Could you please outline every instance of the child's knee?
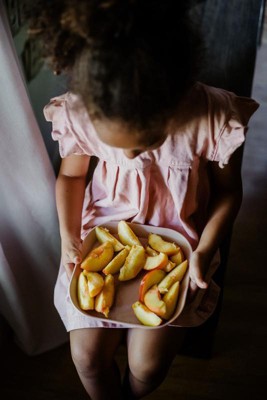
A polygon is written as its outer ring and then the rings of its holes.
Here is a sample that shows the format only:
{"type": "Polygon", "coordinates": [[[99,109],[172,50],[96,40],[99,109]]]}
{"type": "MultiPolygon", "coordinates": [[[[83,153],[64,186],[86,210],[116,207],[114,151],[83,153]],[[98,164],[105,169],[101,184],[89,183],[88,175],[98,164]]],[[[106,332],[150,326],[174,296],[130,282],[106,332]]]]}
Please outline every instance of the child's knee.
{"type": "Polygon", "coordinates": [[[168,369],[164,363],[159,360],[151,358],[146,360],[141,359],[137,359],[129,360],[129,368],[131,373],[134,378],[141,382],[149,384],[157,382],[160,383],[165,378],[168,369]]]}
{"type": "Polygon", "coordinates": [[[108,370],[112,364],[113,361],[107,357],[107,355],[99,349],[91,348],[86,348],[82,345],[77,345],[72,347],[71,351],[72,359],[79,374],[81,374],[88,378],[96,378],[104,374],[104,372],[108,370]]]}

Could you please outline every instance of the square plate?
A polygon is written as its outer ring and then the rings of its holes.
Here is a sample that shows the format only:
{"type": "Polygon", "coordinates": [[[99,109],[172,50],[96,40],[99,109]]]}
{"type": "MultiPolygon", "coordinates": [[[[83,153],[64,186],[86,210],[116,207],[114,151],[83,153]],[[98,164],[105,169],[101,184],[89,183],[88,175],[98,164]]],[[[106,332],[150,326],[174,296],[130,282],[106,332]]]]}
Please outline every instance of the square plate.
{"type": "MultiPolygon", "coordinates": [[[[114,323],[128,327],[135,327],[147,329],[156,329],[167,325],[174,321],[181,313],[184,307],[189,281],[189,274],[188,269],[181,283],[176,310],[172,318],[157,327],[153,327],[145,326],[138,321],[132,309],[132,304],[139,299],[139,291],[140,283],[143,277],[148,271],[143,270],[132,280],[120,282],[118,279],[118,274],[114,274],[115,282],[115,298],[113,306],[110,310],[108,318],[105,318],[102,314],[95,311],[85,311],[79,308],[77,293],[77,283],[79,275],[82,270],[77,264],[72,275],[69,287],[70,298],[74,306],[81,314],[85,315],[89,318],[97,319],[106,322],[114,323]]],[[[186,258],[189,260],[192,250],[191,246],[187,240],[179,233],[170,229],[132,223],[128,224],[141,241],[143,245],[146,245],[147,239],[149,233],[156,233],[166,240],[177,243],[181,248],[186,258]]],[[[82,258],[84,259],[91,249],[100,244],[96,239],[95,229],[92,229],[84,240],[83,245],[82,258]]],[[[118,237],[117,232],[118,222],[110,222],[99,226],[101,226],[108,229],[114,236],[118,237]]]]}

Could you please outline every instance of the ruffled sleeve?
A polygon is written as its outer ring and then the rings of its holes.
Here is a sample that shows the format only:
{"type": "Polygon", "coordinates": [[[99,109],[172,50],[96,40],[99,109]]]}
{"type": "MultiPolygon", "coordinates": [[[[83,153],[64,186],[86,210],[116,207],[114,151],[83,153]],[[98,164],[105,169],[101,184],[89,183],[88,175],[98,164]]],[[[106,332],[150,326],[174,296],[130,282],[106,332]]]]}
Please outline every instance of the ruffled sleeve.
{"type": "Polygon", "coordinates": [[[260,105],[257,102],[250,98],[242,97],[238,96],[233,93],[221,89],[209,88],[206,93],[207,97],[208,111],[208,118],[205,131],[207,132],[206,140],[202,142],[202,151],[208,160],[218,162],[220,167],[222,168],[228,163],[231,156],[237,148],[241,146],[245,140],[245,136],[248,129],[248,123],[251,117],[260,105]]]}
{"type": "Polygon", "coordinates": [[[48,122],[52,122],[52,133],[51,133],[53,140],[58,141],[59,145],[59,152],[61,157],[63,158],[73,154],[80,155],[85,154],[82,148],[79,144],[79,141],[72,130],[69,128],[69,124],[68,117],[66,110],[66,98],[67,94],[65,94],[51,99],[49,103],[44,107],[44,114],[45,118],[48,122]]]}

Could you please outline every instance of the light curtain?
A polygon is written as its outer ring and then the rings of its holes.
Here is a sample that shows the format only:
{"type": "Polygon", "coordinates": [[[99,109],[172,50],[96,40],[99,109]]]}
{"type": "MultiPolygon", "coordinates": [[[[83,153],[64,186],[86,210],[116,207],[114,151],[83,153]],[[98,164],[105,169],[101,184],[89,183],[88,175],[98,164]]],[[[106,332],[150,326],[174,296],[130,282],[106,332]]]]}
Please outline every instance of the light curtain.
{"type": "Polygon", "coordinates": [[[2,1],[0,1],[0,153],[0,315],[4,316],[11,328],[18,344],[26,353],[31,355],[38,354],[62,344],[68,339],[63,325],[53,305],[53,291],[58,269],[60,254],[59,236],[54,196],[55,176],[38,126],[29,100],[17,57],[2,1]]]}

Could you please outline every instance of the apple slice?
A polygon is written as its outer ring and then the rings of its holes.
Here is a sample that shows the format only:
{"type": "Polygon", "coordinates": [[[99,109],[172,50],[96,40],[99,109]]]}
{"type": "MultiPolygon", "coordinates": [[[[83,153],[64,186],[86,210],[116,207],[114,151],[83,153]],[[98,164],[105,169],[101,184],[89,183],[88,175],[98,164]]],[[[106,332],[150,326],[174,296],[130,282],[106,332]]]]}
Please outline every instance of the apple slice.
{"type": "Polygon", "coordinates": [[[86,270],[95,272],[100,271],[110,262],[113,257],[114,253],[114,249],[112,244],[110,243],[112,242],[106,242],[91,251],[88,254],[81,264],[81,268],[86,270]]]}
{"type": "Polygon", "coordinates": [[[111,306],[112,307],[114,300],[115,292],[115,288],[114,277],[110,274],[105,277],[104,286],[101,292],[96,296],[95,301],[95,310],[98,312],[102,313],[107,317],[108,317],[111,306]]]}
{"type": "Polygon", "coordinates": [[[87,283],[90,297],[95,297],[102,289],[104,285],[104,280],[102,276],[97,272],[91,272],[84,270],[83,273],[85,276],[87,280],[87,283]]]}
{"type": "Polygon", "coordinates": [[[82,272],[79,276],[78,278],[77,289],[77,293],[78,301],[79,305],[82,310],[93,310],[94,308],[94,299],[90,297],[87,283],[87,279],[82,272]]]}
{"type": "Polygon", "coordinates": [[[176,264],[173,262],[169,260],[168,261],[167,265],[163,268],[165,270],[163,271],[169,272],[175,268],[177,264],[176,264]]]}
{"type": "Polygon", "coordinates": [[[139,289],[139,298],[140,302],[144,302],[144,296],[147,291],[151,287],[155,284],[159,283],[166,275],[166,274],[163,270],[159,269],[156,269],[149,272],[142,278],[139,289]]]}
{"type": "Polygon", "coordinates": [[[158,285],[159,292],[163,294],[167,292],[172,285],[174,283],[182,280],[186,271],[188,267],[188,262],[186,259],[184,262],[175,267],[172,271],[168,273],[158,285]]]}
{"type": "Polygon", "coordinates": [[[165,302],[161,299],[161,295],[156,284],[155,284],[145,293],[144,298],[144,303],[149,309],[151,311],[155,313],[159,316],[161,317],[166,314],[166,310],[167,311],[165,302]]]}
{"type": "Polygon", "coordinates": [[[185,257],[182,250],[181,251],[181,247],[178,252],[170,257],[170,260],[176,264],[177,265],[178,265],[184,261],[185,259],[185,257]]]}
{"type": "Polygon", "coordinates": [[[150,246],[147,245],[145,249],[148,256],[156,256],[160,253],[158,252],[150,247],[150,246]]]}
{"type": "Polygon", "coordinates": [[[168,263],[168,256],[164,253],[159,253],[158,255],[154,256],[148,256],[146,259],[146,261],[144,267],[145,270],[152,270],[157,268],[160,269],[164,269],[168,263]]]}
{"type": "Polygon", "coordinates": [[[141,242],[127,223],[126,221],[120,221],[118,224],[118,234],[121,241],[124,245],[131,245],[129,246],[137,245],[142,246],[141,242]]]}
{"type": "Polygon", "coordinates": [[[140,322],[144,325],[153,327],[158,326],[162,323],[162,319],[154,313],[148,309],[145,305],[138,301],[132,305],[132,307],[135,314],[135,315],[140,322]]]}
{"type": "Polygon", "coordinates": [[[112,243],[115,252],[121,251],[124,247],[124,245],[111,234],[107,228],[96,226],[95,229],[96,236],[100,243],[104,243],[108,241],[112,243]]]}
{"type": "Polygon", "coordinates": [[[116,274],[120,269],[123,265],[129,253],[129,249],[125,247],[125,248],[118,253],[109,263],[103,270],[102,272],[106,275],[111,274],[116,274]]]}
{"type": "Polygon", "coordinates": [[[166,311],[164,315],[159,315],[163,318],[167,320],[168,320],[173,316],[175,309],[176,308],[179,294],[180,282],[178,281],[172,285],[167,293],[163,296],[163,300],[166,306],[166,311]]]}
{"type": "Polygon", "coordinates": [[[138,274],[143,268],[145,264],[146,259],[145,256],[145,249],[141,246],[137,245],[133,245],[126,259],[124,264],[120,270],[119,278],[117,278],[121,281],[124,281],[129,280],[135,278],[138,274]]]}
{"type": "Polygon", "coordinates": [[[162,252],[168,255],[172,255],[178,252],[179,248],[179,247],[176,243],[172,243],[168,241],[166,241],[159,235],[154,233],[150,233],[148,236],[148,243],[151,248],[159,252],[162,252]]]}

